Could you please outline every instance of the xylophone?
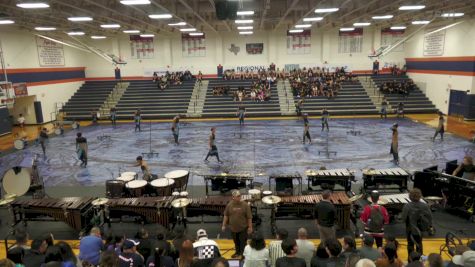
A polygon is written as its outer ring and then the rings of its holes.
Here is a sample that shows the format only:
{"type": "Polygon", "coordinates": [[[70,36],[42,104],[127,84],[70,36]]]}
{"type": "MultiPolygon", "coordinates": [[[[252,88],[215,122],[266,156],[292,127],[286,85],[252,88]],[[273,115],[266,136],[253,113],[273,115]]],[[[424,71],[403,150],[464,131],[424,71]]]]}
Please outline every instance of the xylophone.
{"type": "Polygon", "coordinates": [[[397,185],[399,190],[402,192],[407,189],[407,185],[408,179],[412,176],[408,172],[401,168],[392,168],[388,169],[371,169],[363,171],[363,177],[364,183],[363,187],[365,191],[370,191],[376,189],[381,190],[380,185],[397,185]]]}
{"type": "Polygon", "coordinates": [[[94,216],[94,210],[91,204],[93,198],[89,197],[69,197],[65,198],[54,198],[32,199],[17,199],[11,203],[13,219],[15,225],[21,222],[33,221],[42,220],[46,220],[45,216],[54,220],[62,221],[66,223],[76,230],[80,231],[88,226],[91,220],[94,216]]]}
{"type": "Polygon", "coordinates": [[[121,219],[123,215],[140,216],[147,223],[158,223],[168,228],[170,221],[173,216],[171,203],[176,197],[166,196],[164,197],[151,197],[129,198],[124,198],[110,199],[105,206],[106,212],[109,216],[105,216],[110,220],[112,218],[117,218],[121,219]]]}
{"type": "Polygon", "coordinates": [[[337,184],[343,187],[346,192],[351,192],[351,182],[355,180],[355,175],[347,169],[332,169],[330,170],[307,170],[306,173],[308,181],[308,187],[309,191],[315,191],[314,187],[319,185],[321,189],[330,189],[335,190],[335,185],[337,184]],[[326,184],[326,186],[330,188],[324,188],[326,184]]]}
{"type": "MultiPolygon", "coordinates": [[[[276,205],[275,214],[270,218],[287,217],[293,215],[300,218],[314,218],[314,213],[315,205],[322,200],[322,195],[317,194],[315,195],[289,196],[281,197],[282,201],[276,205]]],[[[350,211],[351,203],[348,197],[345,192],[333,192],[330,201],[336,206],[337,214],[336,213],[337,220],[337,224],[343,229],[350,229],[350,211]]]]}

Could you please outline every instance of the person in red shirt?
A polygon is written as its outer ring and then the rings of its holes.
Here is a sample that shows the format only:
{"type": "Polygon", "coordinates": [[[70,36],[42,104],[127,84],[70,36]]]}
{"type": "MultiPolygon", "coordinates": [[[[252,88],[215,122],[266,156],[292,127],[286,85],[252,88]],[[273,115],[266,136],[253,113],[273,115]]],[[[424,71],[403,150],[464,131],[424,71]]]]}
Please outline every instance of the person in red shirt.
{"type": "Polygon", "coordinates": [[[389,216],[387,211],[385,207],[378,204],[378,202],[380,195],[378,191],[372,191],[370,195],[372,203],[365,206],[360,218],[364,225],[364,233],[373,236],[378,248],[382,247],[383,243],[384,231],[384,225],[389,224],[389,216]]]}

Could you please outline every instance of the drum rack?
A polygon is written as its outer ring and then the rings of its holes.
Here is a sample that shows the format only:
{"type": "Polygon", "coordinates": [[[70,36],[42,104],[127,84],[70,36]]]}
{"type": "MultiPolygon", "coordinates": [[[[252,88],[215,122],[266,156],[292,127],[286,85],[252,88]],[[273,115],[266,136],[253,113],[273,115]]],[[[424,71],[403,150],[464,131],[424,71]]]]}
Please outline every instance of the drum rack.
{"type": "Polygon", "coordinates": [[[159,157],[159,153],[152,150],[152,120],[150,120],[149,123],[149,151],[147,152],[142,152],[142,156],[148,158],[148,159],[153,158],[157,158],[159,157]]]}

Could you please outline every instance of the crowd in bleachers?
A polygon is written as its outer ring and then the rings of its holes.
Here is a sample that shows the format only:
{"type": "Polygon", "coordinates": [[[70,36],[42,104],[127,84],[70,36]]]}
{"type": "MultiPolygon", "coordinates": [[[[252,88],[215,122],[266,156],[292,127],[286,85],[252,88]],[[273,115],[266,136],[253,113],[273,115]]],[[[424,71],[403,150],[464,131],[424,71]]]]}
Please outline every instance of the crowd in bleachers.
{"type": "Polygon", "coordinates": [[[167,71],[164,75],[159,76],[155,71],[153,75],[152,81],[156,83],[158,88],[162,90],[163,90],[170,86],[171,85],[180,85],[185,81],[192,80],[193,76],[190,71],[187,70],[183,72],[171,72],[167,71]]]}
{"type": "Polygon", "coordinates": [[[251,79],[253,84],[248,88],[241,86],[234,90],[228,85],[222,85],[213,87],[213,95],[218,96],[231,96],[235,102],[236,101],[241,102],[247,99],[256,102],[260,102],[267,101],[271,99],[271,86],[275,84],[277,77],[275,71],[270,70],[266,71],[260,71],[253,75],[255,73],[243,73],[239,74],[239,78],[234,72],[230,72],[231,76],[227,76],[225,71],[224,80],[237,79],[251,79]]]}
{"type": "Polygon", "coordinates": [[[336,68],[334,72],[330,72],[328,68],[323,68],[317,67],[315,68],[306,68],[294,70],[290,72],[289,77],[294,96],[304,98],[308,98],[320,96],[324,96],[330,98],[332,98],[336,96],[341,88],[341,81],[352,81],[356,77],[350,72],[346,72],[344,68],[336,68]]]}
{"type": "Polygon", "coordinates": [[[414,90],[416,86],[412,80],[413,79],[406,79],[408,80],[399,81],[395,80],[391,81],[383,82],[379,87],[380,92],[384,94],[400,94],[406,96],[410,94],[410,92],[414,90]]]}

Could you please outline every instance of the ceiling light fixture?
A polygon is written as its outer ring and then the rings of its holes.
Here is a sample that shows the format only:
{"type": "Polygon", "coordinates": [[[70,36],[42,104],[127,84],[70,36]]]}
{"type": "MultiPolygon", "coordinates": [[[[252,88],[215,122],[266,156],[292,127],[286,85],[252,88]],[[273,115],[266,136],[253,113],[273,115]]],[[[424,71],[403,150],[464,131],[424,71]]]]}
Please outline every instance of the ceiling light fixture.
{"type": "Polygon", "coordinates": [[[237,15],[254,15],[255,12],[253,11],[237,11],[237,15]]]}
{"type": "Polygon", "coordinates": [[[440,16],[445,17],[459,17],[464,16],[464,13],[444,13],[440,16]]]}
{"type": "Polygon", "coordinates": [[[91,36],[91,39],[106,39],[106,36],[91,36]]]}
{"type": "Polygon", "coordinates": [[[408,5],[406,6],[401,6],[400,5],[399,10],[420,10],[425,8],[425,5],[408,5]]]}
{"type": "Polygon", "coordinates": [[[90,17],[69,17],[68,19],[69,21],[78,22],[87,21],[91,21],[94,19],[90,17]]]}
{"type": "Polygon", "coordinates": [[[318,8],[317,10],[316,8],[314,12],[317,13],[328,13],[335,12],[339,10],[339,8],[318,8]]]}
{"type": "Polygon", "coordinates": [[[294,28],[309,28],[313,25],[309,24],[299,24],[294,26],[296,27],[294,28]]]}
{"type": "Polygon", "coordinates": [[[205,33],[197,32],[195,33],[189,33],[190,36],[203,36],[204,34],[205,33]]]}
{"type": "Polygon", "coordinates": [[[35,30],[40,31],[53,31],[57,29],[54,27],[35,27],[35,30]]]}
{"type": "Polygon", "coordinates": [[[290,33],[301,33],[305,30],[301,29],[293,29],[288,31],[290,33]]]}
{"type": "Polygon", "coordinates": [[[114,28],[118,28],[122,27],[118,24],[104,24],[99,26],[102,28],[107,28],[105,29],[114,28]]]}
{"type": "Polygon", "coordinates": [[[340,28],[340,31],[344,32],[353,31],[356,29],[352,27],[348,27],[346,28],[340,28]]]}
{"type": "Polygon", "coordinates": [[[247,19],[249,20],[235,20],[235,23],[238,24],[242,24],[253,23],[253,20],[251,19],[247,19]]]}
{"type": "Polygon", "coordinates": [[[252,30],[253,28],[253,26],[238,26],[237,29],[240,30],[252,30]]]}
{"type": "Polygon", "coordinates": [[[171,14],[152,14],[148,16],[149,18],[154,19],[169,19],[173,17],[171,14]]]}
{"type": "Polygon", "coordinates": [[[393,15],[382,15],[380,16],[373,16],[372,19],[377,20],[390,19],[394,17],[393,15]]]}
{"type": "Polygon", "coordinates": [[[353,23],[353,26],[361,27],[364,26],[368,26],[372,24],[368,22],[356,22],[358,23],[353,23]]]}
{"type": "Polygon", "coordinates": [[[3,19],[4,20],[0,20],[0,25],[12,24],[15,23],[13,20],[3,19]]]}
{"type": "Polygon", "coordinates": [[[130,33],[128,34],[133,33],[140,33],[140,31],[138,30],[124,30],[123,33],[130,33]]]}
{"type": "Polygon", "coordinates": [[[85,35],[85,33],[80,31],[75,31],[71,32],[66,33],[71,36],[80,36],[85,35]]]}
{"type": "Polygon", "coordinates": [[[154,37],[154,34],[140,34],[140,37],[145,38],[149,38],[154,37]]]}
{"type": "Polygon", "coordinates": [[[34,9],[47,8],[51,7],[46,3],[38,2],[32,2],[30,3],[27,2],[23,3],[19,3],[15,6],[26,9],[34,9]]]}
{"type": "Polygon", "coordinates": [[[323,17],[311,17],[307,18],[305,18],[302,20],[306,22],[313,21],[319,21],[323,20],[323,17]]]}
{"type": "Polygon", "coordinates": [[[126,5],[147,5],[152,3],[148,0],[121,0],[120,3],[126,5]]]}
{"type": "Polygon", "coordinates": [[[241,35],[249,35],[253,34],[253,31],[242,31],[238,33],[241,35]]]}
{"type": "Polygon", "coordinates": [[[392,30],[402,30],[406,29],[406,26],[393,26],[389,28],[392,30]]]}
{"type": "Polygon", "coordinates": [[[428,24],[431,22],[429,21],[426,20],[422,21],[413,21],[412,24],[415,25],[423,25],[428,24]]]}
{"type": "Polygon", "coordinates": [[[184,29],[180,29],[180,31],[185,32],[192,32],[196,31],[196,28],[182,28],[184,29]]]}
{"type": "Polygon", "coordinates": [[[184,26],[188,24],[185,22],[179,22],[177,23],[170,23],[167,25],[172,26],[184,26]]]}

